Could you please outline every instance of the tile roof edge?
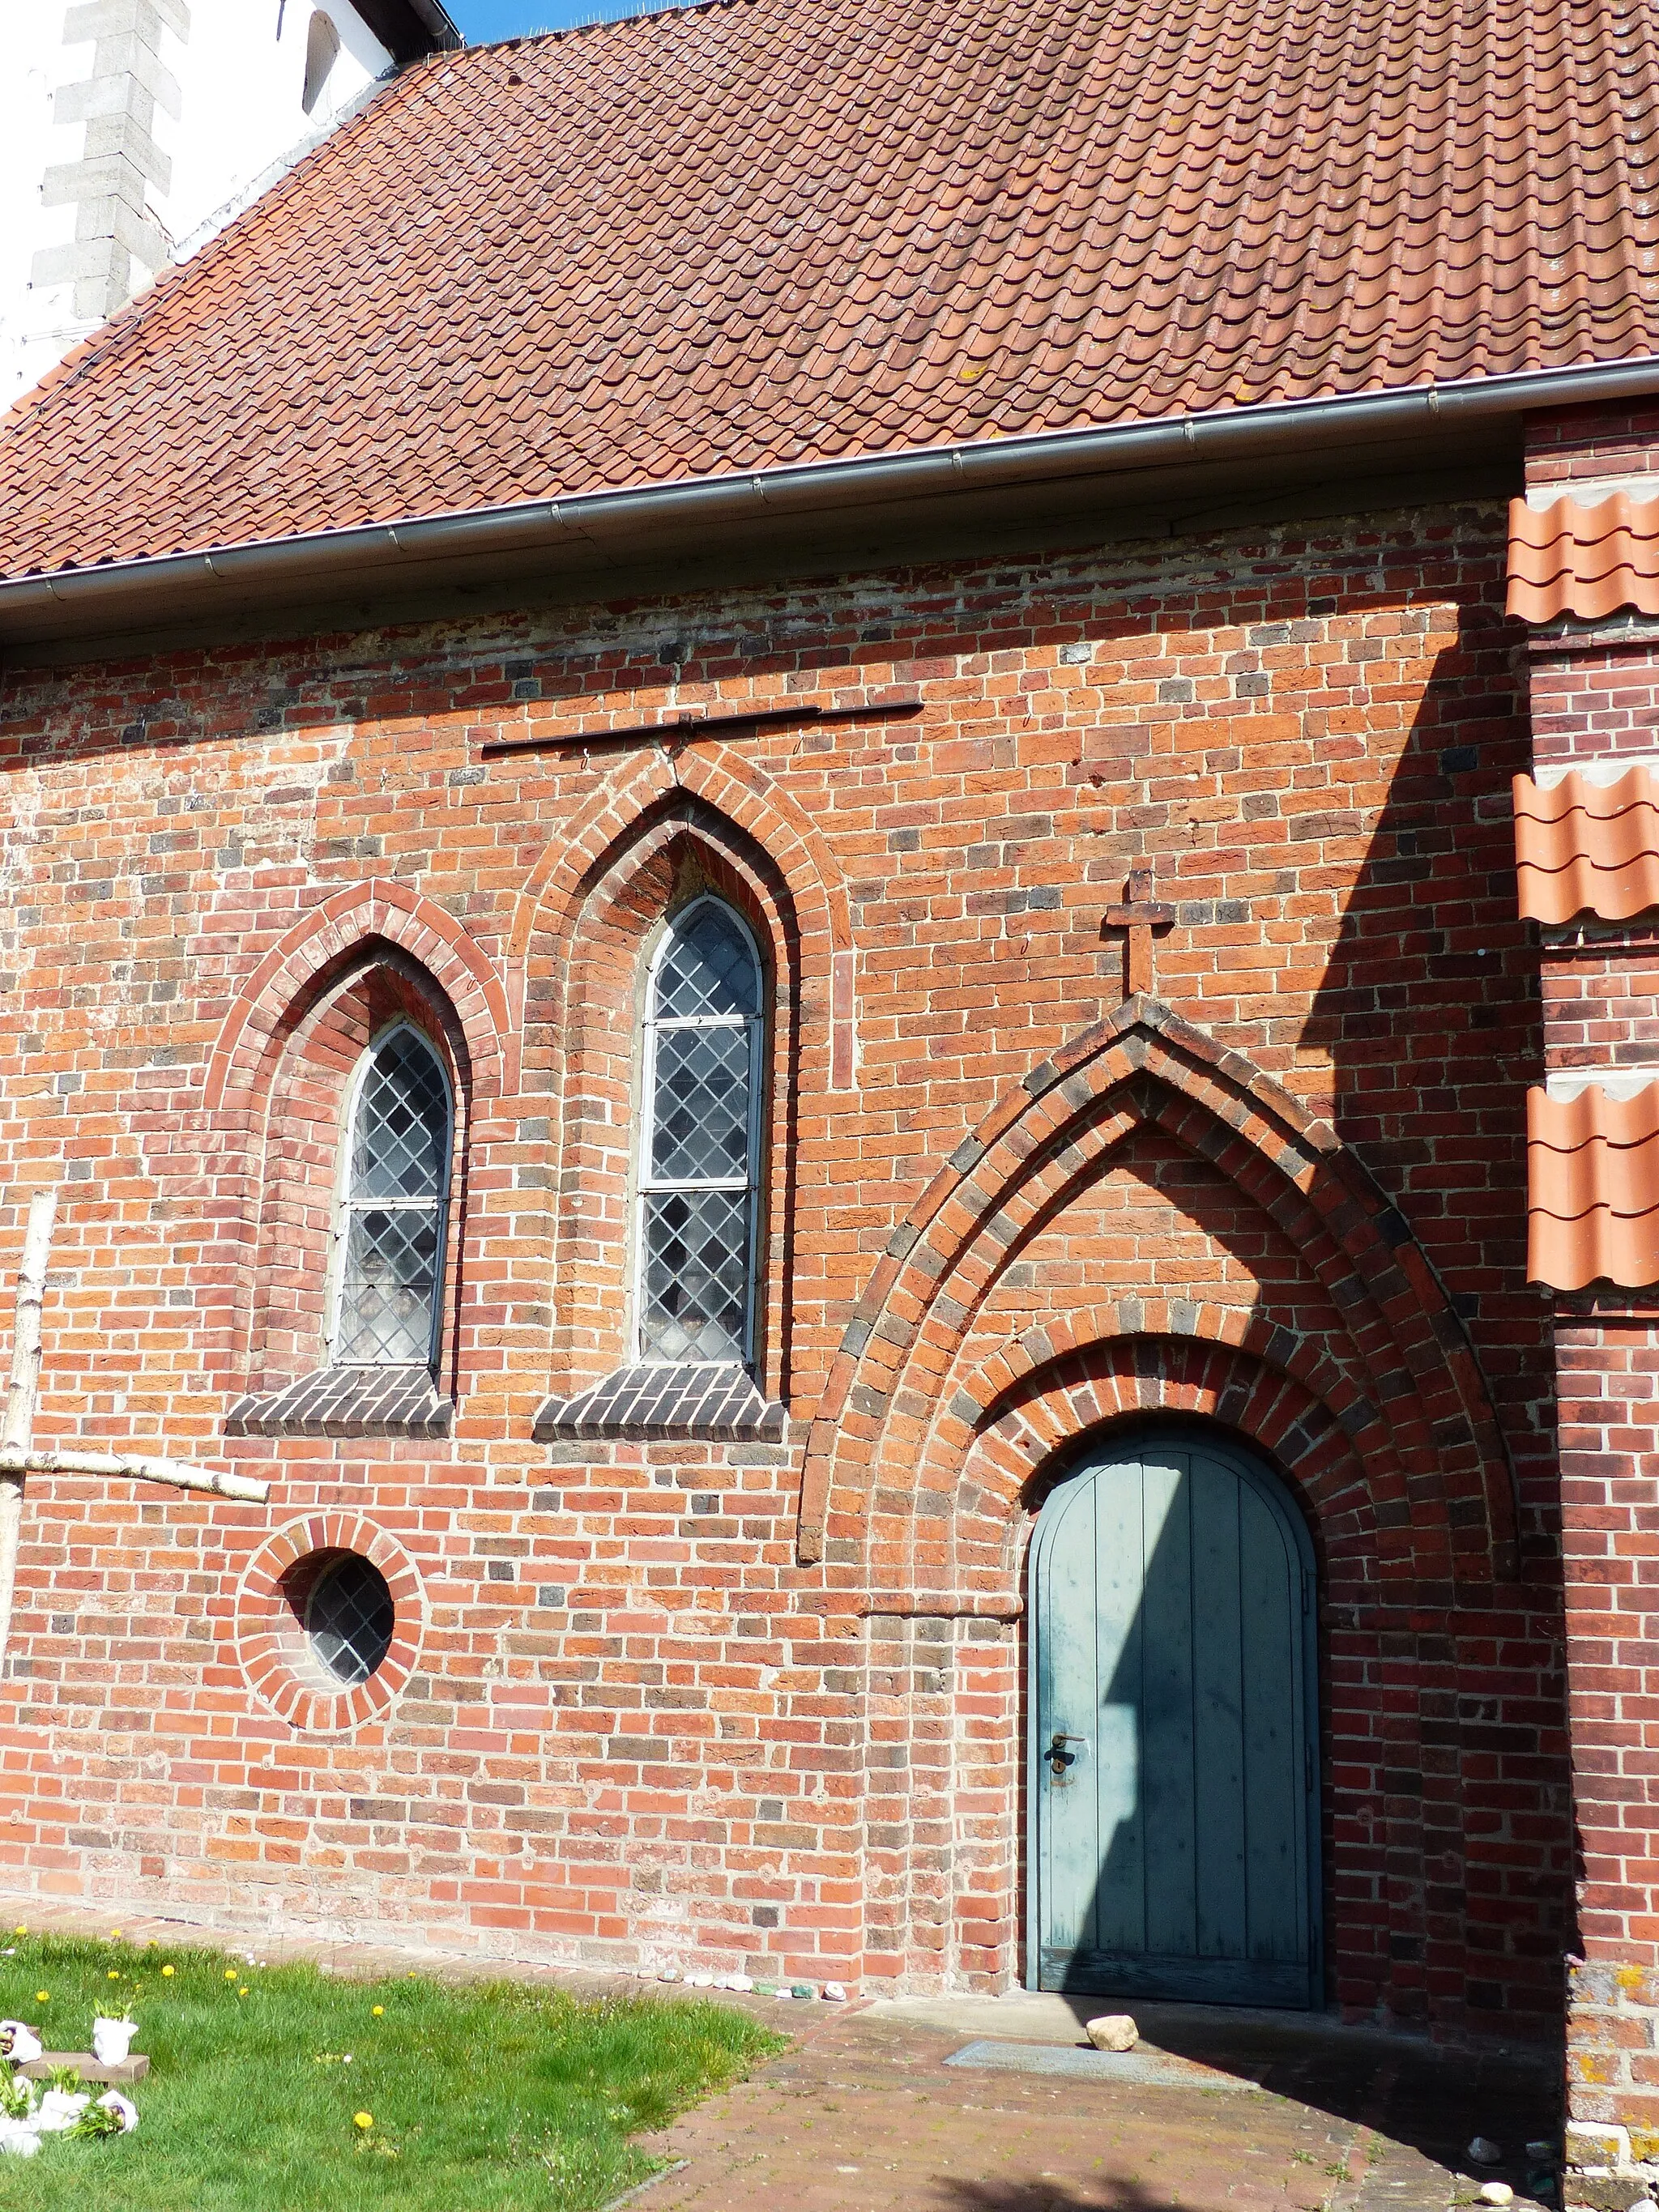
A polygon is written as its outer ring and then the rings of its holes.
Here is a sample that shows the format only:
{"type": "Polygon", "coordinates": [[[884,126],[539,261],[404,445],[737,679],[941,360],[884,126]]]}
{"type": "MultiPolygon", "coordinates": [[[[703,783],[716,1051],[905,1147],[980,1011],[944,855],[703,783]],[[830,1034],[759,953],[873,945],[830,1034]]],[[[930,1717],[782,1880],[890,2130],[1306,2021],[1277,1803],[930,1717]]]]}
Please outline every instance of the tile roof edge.
{"type": "Polygon", "coordinates": [[[320,156],[332,153],[392,94],[422,86],[430,68],[453,62],[458,49],[441,49],[401,64],[372,79],[320,130],[307,135],[266,166],[252,182],[252,188],[222,203],[175,244],[174,252],[156,271],[151,282],[47,367],[35,382],[0,407],[0,438],[35,413],[66,382],[140,330],[163,288],[198,278],[220,256],[231,252],[247,223],[268,213],[282,196],[298,189],[303,173],[320,156]]]}
{"type": "Polygon", "coordinates": [[[73,568],[18,571],[0,578],[0,640],[69,635],[77,610],[106,618],[126,613],[139,620],[163,601],[176,616],[181,591],[210,600],[227,583],[321,581],[366,563],[397,567],[523,552],[605,529],[652,532],[669,515],[709,523],[797,514],[805,520],[830,507],[961,490],[1048,484],[1066,476],[1268,457],[1311,435],[1336,447],[1352,434],[1408,433],[1414,428],[1507,417],[1534,410],[1659,393],[1659,353],[1599,362],[1146,418],[732,471],[728,474],[556,495],[495,507],[423,514],[73,568]],[[67,617],[44,632],[28,628],[31,613],[67,617]]]}

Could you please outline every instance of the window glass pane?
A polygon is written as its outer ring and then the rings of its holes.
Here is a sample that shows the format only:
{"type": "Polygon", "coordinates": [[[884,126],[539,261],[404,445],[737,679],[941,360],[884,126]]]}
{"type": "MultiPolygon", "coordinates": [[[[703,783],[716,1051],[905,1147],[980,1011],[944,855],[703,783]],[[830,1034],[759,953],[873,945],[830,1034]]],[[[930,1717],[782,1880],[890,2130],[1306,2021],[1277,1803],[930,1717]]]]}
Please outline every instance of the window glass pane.
{"type": "Polygon", "coordinates": [[[355,1133],[350,1195],[354,1198],[436,1198],[442,1191],[447,1167],[447,1102],[442,1077],[433,1053],[410,1030],[398,1029],[377,1048],[360,1094],[355,1133]]]}
{"type": "Polygon", "coordinates": [[[676,933],[657,969],[655,1012],[660,1018],[684,1019],[714,1016],[750,1017],[759,1012],[759,981],[749,942],[733,917],[715,903],[696,906],[676,933]]]}
{"type": "Polygon", "coordinates": [[[437,1206],[405,1206],[394,1209],[354,1206],[349,1209],[340,1302],[340,1328],[335,1358],[342,1363],[425,1363],[430,1359],[436,1297],[440,1215],[437,1206]]]}
{"type": "Polygon", "coordinates": [[[306,1613],[306,1629],[313,1653],[331,1674],[343,1684],[354,1685],[368,1680],[380,1667],[390,1646],[395,1621],[394,1604],[388,1584],[372,1562],[356,1554],[348,1554],[323,1571],[312,1594],[306,1613]]]}
{"type": "Polygon", "coordinates": [[[641,1333],[643,1358],[683,1361],[738,1361],[744,1358],[748,1298],[750,1194],[746,1192],[680,1192],[647,1194],[645,1197],[644,1273],[641,1333]]]}
{"type": "Polygon", "coordinates": [[[678,1182],[748,1178],[750,1030],[747,1023],[728,1026],[659,1029],[656,1041],[654,1121],[651,1174],[658,1180],[678,1182]]]}

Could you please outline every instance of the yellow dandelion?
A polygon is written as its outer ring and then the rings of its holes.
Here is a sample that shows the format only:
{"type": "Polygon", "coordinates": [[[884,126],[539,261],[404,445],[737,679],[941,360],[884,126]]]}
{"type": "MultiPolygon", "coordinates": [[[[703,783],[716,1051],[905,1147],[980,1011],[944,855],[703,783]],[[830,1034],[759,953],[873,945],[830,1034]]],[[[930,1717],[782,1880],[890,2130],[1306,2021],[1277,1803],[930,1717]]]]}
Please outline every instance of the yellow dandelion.
{"type": "Polygon", "coordinates": [[[372,2114],[365,2111],[361,2111],[354,2115],[355,2124],[361,2130],[366,2130],[373,2127],[374,2122],[372,2114]]]}
{"type": "Polygon", "coordinates": [[[382,2005],[377,2004],[372,2007],[372,2015],[375,2017],[383,2016],[385,2008],[382,2005]]]}
{"type": "Polygon", "coordinates": [[[40,2004],[48,2003],[50,2000],[48,1992],[43,1990],[36,1991],[36,2002],[40,2004]]]}
{"type": "Polygon", "coordinates": [[[174,1967],[169,1963],[162,1966],[161,1971],[163,1978],[170,1978],[173,1977],[175,1971],[174,1967]]]}
{"type": "Polygon", "coordinates": [[[246,1998],[249,1992],[247,1987],[244,1986],[239,1988],[237,1992],[239,1998],[246,1998]]]}
{"type": "Polygon", "coordinates": [[[14,1933],[19,1936],[24,1936],[28,1932],[25,1924],[20,1923],[14,1929],[14,1933]]]}
{"type": "Polygon", "coordinates": [[[115,1940],[120,1938],[123,1930],[118,1927],[115,1927],[111,1931],[111,1940],[115,1940]]]}
{"type": "Polygon", "coordinates": [[[224,1978],[228,1982],[234,1982],[239,1978],[235,1969],[227,1969],[224,1974],[224,1978]]]}
{"type": "Polygon", "coordinates": [[[121,1978],[119,1972],[116,1970],[108,1970],[107,1978],[112,1981],[118,1981],[121,1978]]]}

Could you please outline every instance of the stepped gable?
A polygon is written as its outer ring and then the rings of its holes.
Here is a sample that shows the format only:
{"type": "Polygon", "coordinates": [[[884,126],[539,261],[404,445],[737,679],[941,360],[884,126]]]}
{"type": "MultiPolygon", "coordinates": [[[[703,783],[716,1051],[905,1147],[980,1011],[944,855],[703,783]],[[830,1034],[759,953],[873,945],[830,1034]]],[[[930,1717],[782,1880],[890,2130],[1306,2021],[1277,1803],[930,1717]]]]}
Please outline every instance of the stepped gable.
{"type": "Polygon", "coordinates": [[[1615,361],[1659,350],[1650,164],[1659,156],[1659,107],[1627,90],[1656,76],[1659,30],[1650,10],[1606,21],[1565,0],[1165,0],[1150,9],[1070,0],[988,9],[978,0],[719,0],[720,3],[428,58],[411,67],[218,238],[72,356],[0,428],[0,574],[14,576],[407,518],[974,441],[1615,361]]]}

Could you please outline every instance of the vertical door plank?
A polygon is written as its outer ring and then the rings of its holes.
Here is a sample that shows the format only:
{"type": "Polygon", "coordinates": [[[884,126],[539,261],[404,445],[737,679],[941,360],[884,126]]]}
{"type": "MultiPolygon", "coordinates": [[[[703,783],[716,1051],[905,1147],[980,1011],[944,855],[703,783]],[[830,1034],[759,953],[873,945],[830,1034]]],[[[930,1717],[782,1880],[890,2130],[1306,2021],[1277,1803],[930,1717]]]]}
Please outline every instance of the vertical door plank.
{"type": "Polygon", "coordinates": [[[1095,1486],[1085,1478],[1066,1484],[1050,1504],[1058,1518],[1044,1547],[1041,1589],[1039,1723],[1035,1771],[1030,1785],[1040,1795],[1044,1851],[1044,1949],[1068,1952],[1090,1941],[1091,1911],[1100,1854],[1093,1784],[1093,1742],[1097,1694],[1096,1679],[1095,1486]],[[1046,1753],[1056,1732],[1087,1739],[1066,1747],[1079,1758],[1056,1782],[1046,1753]]]}
{"type": "Polygon", "coordinates": [[[1196,1863],[1197,1953],[1203,1957],[1242,1960],[1248,1956],[1243,1720],[1243,1659],[1241,1638],[1240,1480],[1233,1466],[1194,1449],[1190,1469],[1194,1589],[1194,1717],[1197,1791],[1196,1863]]]}
{"type": "Polygon", "coordinates": [[[1196,1429],[1140,1432],[1059,1486],[1045,1506],[1033,1557],[1034,1875],[1039,1974],[1043,1986],[1246,2003],[1307,2003],[1317,1912],[1310,1881],[1318,1839],[1305,1760],[1317,1720],[1310,1625],[1302,1614],[1306,1538],[1269,1469],[1196,1429]],[[1086,1740],[1066,1746],[1077,1759],[1057,1784],[1045,1756],[1056,1732],[1086,1740]]]}
{"type": "Polygon", "coordinates": [[[1141,1460],[1144,1492],[1143,1754],[1140,1794],[1146,1838],[1146,1948],[1154,1954],[1192,1956],[1196,1946],[1194,1746],[1193,1720],[1193,1609],[1190,1496],[1186,1452],[1149,1443],[1141,1460]]]}
{"type": "Polygon", "coordinates": [[[1305,1782],[1300,1769],[1301,1742],[1300,1563],[1285,1527],[1252,1486],[1240,1484],[1240,1511],[1244,1688],[1245,1805],[1250,1956],[1257,1960],[1296,1961],[1309,1955],[1304,1853],[1305,1782]]]}
{"type": "Polygon", "coordinates": [[[1144,1497],[1140,1466],[1133,1459],[1103,1465],[1091,1480],[1096,1496],[1097,1677],[1099,1686],[1097,1723],[1096,1785],[1102,1858],[1097,1871],[1094,1938],[1097,1948],[1110,1953],[1139,1953],[1146,1948],[1142,1762],[1144,1497]]]}

